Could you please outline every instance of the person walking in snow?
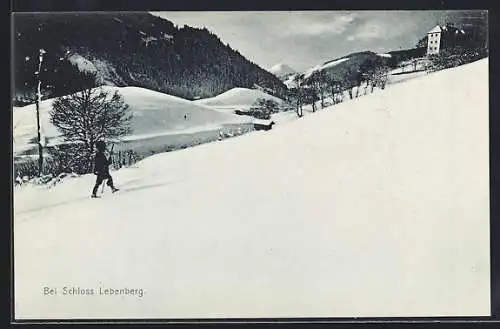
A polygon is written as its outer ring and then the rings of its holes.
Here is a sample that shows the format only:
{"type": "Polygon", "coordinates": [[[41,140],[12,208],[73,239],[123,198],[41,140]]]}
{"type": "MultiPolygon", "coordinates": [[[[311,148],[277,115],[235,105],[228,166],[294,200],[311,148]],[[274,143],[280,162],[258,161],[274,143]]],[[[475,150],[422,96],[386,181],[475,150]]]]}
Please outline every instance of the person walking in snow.
{"type": "Polygon", "coordinates": [[[106,184],[110,187],[113,193],[120,190],[114,186],[112,177],[109,172],[109,164],[111,163],[111,159],[106,157],[104,153],[106,148],[105,142],[101,141],[96,142],[96,147],[97,151],[95,156],[94,165],[94,174],[97,176],[95,185],[92,192],[92,198],[96,198],[98,189],[101,184],[104,180],[107,180],[106,184]]]}

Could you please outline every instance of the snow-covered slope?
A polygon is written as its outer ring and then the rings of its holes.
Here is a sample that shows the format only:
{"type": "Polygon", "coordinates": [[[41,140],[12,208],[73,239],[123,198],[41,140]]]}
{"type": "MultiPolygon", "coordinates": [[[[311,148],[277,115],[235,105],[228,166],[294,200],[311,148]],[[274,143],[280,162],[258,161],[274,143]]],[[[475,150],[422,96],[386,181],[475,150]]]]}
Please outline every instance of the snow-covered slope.
{"type": "Polygon", "coordinates": [[[282,101],[281,99],[274,96],[268,94],[263,91],[255,89],[241,88],[233,88],[223,93],[211,98],[200,99],[195,101],[195,103],[202,104],[210,107],[219,108],[229,108],[233,109],[242,108],[247,108],[254,104],[259,98],[268,99],[281,103],[282,101]]]}
{"type": "Polygon", "coordinates": [[[488,121],[488,60],[482,61],[401,83],[345,103],[325,109],[267,131],[253,133],[176,152],[155,155],[130,168],[112,173],[121,191],[112,195],[107,189],[102,199],[90,200],[89,195],[95,176],[76,177],[49,189],[26,186],[14,190],[15,318],[194,318],[261,317],[486,316],[490,313],[488,121]],[[143,289],[144,296],[100,296],[99,288],[143,289]],[[64,296],[63,286],[94,290],[94,296],[64,296]],[[57,289],[57,295],[44,296],[44,287],[57,289]]]}
{"type": "MultiPolygon", "coordinates": [[[[308,79],[313,73],[322,71],[326,72],[328,76],[333,77],[337,79],[344,80],[347,78],[352,80],[354,72],[358,71],[363,64],[367,62],[383,61],[387,61],[391,58],[390,54],[375,53],[370,51],[365,51],[363,52],[352,53],[343,57],[324,62],[308,69],[302,72],[304,79],[308,79]]],[[[296,83],[294,80],[296,74],[288,76],[284,83],[289,88],[296,88],[296,83]]]]}
{"type": "Polygon", "coordinates": [[[347,61],[351,58],[348,57],[347,57],[328,62],[325,63],[314,67],[309,69],[304,72],[304,78],[308,78],[309,77],[315,72],[324,70],[335,66],[339,64],[347,61]]]}
{"type": "MultiPolygon", "coordinates": [[[[241,122],[244,118],[232,114],[219,112],[188,100],[143,88],[133,87],[106,87],[104,89],[111,91],[118,90],[123,96],[133,114],[132,127],[133,132],[131,138],[147,134],[161,134],[217,124],[233,122],[241,122]]],[[[13,109],[13,122],[14,152],[18,152],[35,147],[36,129],[36,118],[35,105],[31,105],[13,109]]],[[[60,135],[57,130],[50,122],[49,115],[53,100],[43,100],[40,105],[42,126],[45,136],[50,140],[60,135]]]]}
{"type": "MultiPolygon", "coordinates": [[[[303,72],[304,78],[305,79],[309,78],[314,72],[317,72],[331,68],[339,64],[349,61],[350,57],[347,57],[327,62],[315,66],[308,69],[303,72]]],[[[284,83],[288,88],[294,88],[296,87],[296,83],[294,80],[296,74],[293,74],[288,76],[284,83]]]]}
{"type": "Polygon", "coordinates": [[[298,72],[288,65],[283,63],[278,63],[269,69],[269,71],[281,79],[285,78],[292,74],[296,73],[298,72]]]}
{"type": "Polygon", "coordinates": [[[293,74],[289,76],[288,76],[284,83],[287,87],[288,88],[295,88],[297,85],[294,80],[296,75],[297,74],[293,74]]]}
{"type": "Polygon", "coordinates": [[[391,58],[392,56],[391,54],[387,53],[377,53],[377,57],[378,56],[386,58],[391,58]]]}

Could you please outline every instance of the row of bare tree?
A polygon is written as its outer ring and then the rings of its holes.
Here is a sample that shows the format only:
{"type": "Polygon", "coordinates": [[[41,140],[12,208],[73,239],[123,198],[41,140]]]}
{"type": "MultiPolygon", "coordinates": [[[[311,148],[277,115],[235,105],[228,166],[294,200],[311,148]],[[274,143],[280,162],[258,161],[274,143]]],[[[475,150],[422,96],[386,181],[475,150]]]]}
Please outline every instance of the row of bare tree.
{"type": "Polygon", "coordinates": [[[366,94],[368,89],[372,92],[376,86],[381,89],[385,89],[389,68],[383,65],[376,65],[364,64],[355,72],[349,71],[340,79],[332,77],[324,70],[316,71],[307,76],[304,73],[295,75],[293,80],[296,86],[295,88],[291,89],[290,100],[295,103],[296,112],[299,117],[303,117],[303,104],[311,104],[313,113],[317,110],[316,103],[319,99],[321,108],[325,108],[325,98],[330,97],[333,104],[339,103],[343,101],[345,92],[349,94],[350,99],[360,96],[360,90],[364,84],[365,89],[364,94],[366,94]],[[353,90],[356,86],[356,93],[353,95],[353,90]]]}

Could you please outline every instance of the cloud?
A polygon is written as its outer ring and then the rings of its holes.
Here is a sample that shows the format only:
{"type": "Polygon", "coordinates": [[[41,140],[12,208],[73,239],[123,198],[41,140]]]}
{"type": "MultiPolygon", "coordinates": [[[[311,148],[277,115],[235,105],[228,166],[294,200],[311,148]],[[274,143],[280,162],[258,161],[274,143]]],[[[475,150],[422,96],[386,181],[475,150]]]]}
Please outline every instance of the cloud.
{"type": "Polygon", "coordinates": [[[316,36],[321,35],[330,34],[334,35],[341,34],[345,31],[349,22],[339,18],[330,22],[309,22],[306,24],[301,24],[293,25],[283,31],[283,36],[291,35],[295,35],[299,36],[301,35],[312,36],[316,36]]]}
{"type": "Polygon", "coordinates": [[[349,41],[358,40],[366,40],[382,38],[386,38],[387,36],[385,32],[385,27],[380,25],[380,24],[372,22],[368,22],[363,25],[359,28],[357,30],[354,34],[349,36],[348,39],[349,41]]]}
{"type": "Polygon", "coordinates": [[[339,35],[346,31],[348,27],[352,24],[355,19],[355,14],[348,14],[336,12],[325,13],[321,12],[319,13],[311,14],[311,13],[293,16],[290,17],[292,24],[290,29],[283,31],[285,35],[304,35],[308,36],[331,35],[339,35]]]}
{"type": "Polygon", "coordinates": [[[352,22],[355,18],[355,14],[344,14],[342,15],[341,15],[340,19],[346,22],[352,22]]]}
{"type": "Polygon", "coordinates": [[[348,26],[352,24],[356,17],[356,13],[334,12],[302,12],[298,11],[286,12],[275,12],[271,11],[263,12],[249,12],[202,12],[194,14],[187,12],[156,12],[155,14],[173,21],[179,25],[187,24],[189,25],[200,26],[204,25],[208,28],[220,32],[231,28],[241,30],[248,29],[264,34],[281,37],[294,36],[304,36],[335,35],[343,33],[348,26]]]}
{"type": "Polygon", "coordinates": [[[419,25],[411,15],[416,16],[415,13],[409,12],[400,12],[395,14],[388,12],[366,12],[363,16],[359,17],[357,26],[355,30],[351,32],[347,40],[354,41],[386,40],[392,38],[396,38],[409,33],[419,25]]]}
{"type": "Polygon", "coordinates": [[[339,45],[339,39],[345,39],[344,34],[355,27],[359,13],[355,12],[333,11],[309,11],[275,12],[271,11],[257,12],[240,12],[160,12],[152,13],[170,20],[179,26],[186,24],[197,27],[205,27],[217,35],[225,43],[229,43],[231,47],[237,49],[246,57],[264,67],[270,67],[278,62],[283,61],[300,69],[322,60],[329,59],[332,49],[331,44],[339,45]]]}
{"type": "Polygon", "coordinates": [[[452,14],[470,19],[470,15],[454,11],[450,12],[425,10],[421,11],[281,11],[193,12],[156,12],[155,14],[170,20],[179,26],[186,24],[195,27],[205,27],[214,33],[225,43],[236,49],[247,58],[263,67],[270,67],[279,62],[284,62],[297,70],[306,69],[319,63],[357,51],[370,50],[382,52],[413,47],[425,33],[439,22],[452,14]]]}

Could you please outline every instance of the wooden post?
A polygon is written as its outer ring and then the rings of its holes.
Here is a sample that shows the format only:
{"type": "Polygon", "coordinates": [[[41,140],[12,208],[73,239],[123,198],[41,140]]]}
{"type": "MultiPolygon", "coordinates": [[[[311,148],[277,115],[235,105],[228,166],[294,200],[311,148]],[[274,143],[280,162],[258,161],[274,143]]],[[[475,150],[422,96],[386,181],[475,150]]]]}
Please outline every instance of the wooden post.
{"type": "Polygon", "coordinates": [[[40,115],[39,104],[41,101],[41,81],[40,76],[42,63],[43,59],[43,54],[46,52],[42,49],[40,49],[39,60],[39,67],[37,72],[35,73],[37,77],[37,87],[36,108],[37,130],[38,152],[39,157],[38,160],[38,176],[42,176],[43,164],[43,147],[41,139],[41,132],[40,115]]]}
{"type": "Polygon", "coordinates": [[[39,111],[39,102],[37,99],[36,103],[36,107],[37,127],[37,131],[38,151],[38,156],[39,154],[38,163],[38,176],[42,176],[43,160],[43,148],[41,142],[40,124],[39,111]]]}

